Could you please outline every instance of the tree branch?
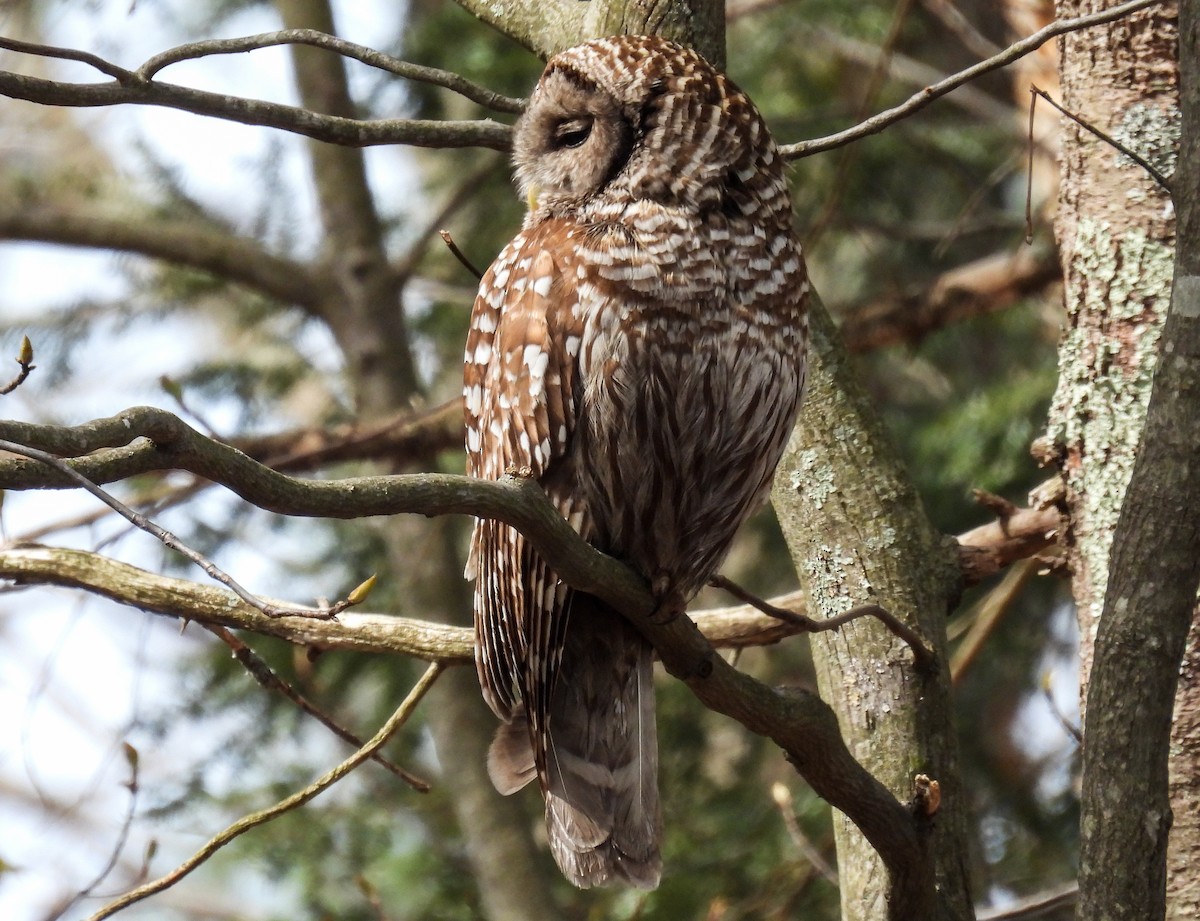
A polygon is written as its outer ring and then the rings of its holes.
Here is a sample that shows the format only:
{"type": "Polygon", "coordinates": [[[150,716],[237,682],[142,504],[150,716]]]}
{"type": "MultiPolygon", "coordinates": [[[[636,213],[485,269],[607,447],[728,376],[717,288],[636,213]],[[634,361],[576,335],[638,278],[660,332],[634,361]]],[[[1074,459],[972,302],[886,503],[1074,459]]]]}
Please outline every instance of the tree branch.
{"type": "MultiPolygon", "coordinates": [[[[0,438],[69,459],[71,467],[94,484],[103,484],[154,471],[186,470],[224,486],[261,509],[291,516],[346,519],[407,513],[428,515],[461,514],[500,519],[527,534],[552,567],[580,589],[609,599],[604,590],[616,591],[611,602],[624,610],[654,607],[641,579],[629,568],[594,550],[559,516],[535,482],[514,476],[492,482],[448,474],[355,477],[329,481],[300,479],[269,469],[235,448],[203,436],[170,412],[150,407],[135,407],[114,416],[71,427],[0,420],[0,438]]],[[[974,584],[1018,559],[1033,555],[1053,541],[1059,513],[1053,508],[1020,509],[1002,521],[984,525],[960,537],[960,562],[966,584],[974,584]]],[[[77,488],[79,482],[34,460],[0,459],[0,489],[77,488]]],[[[437,411],[452,413],[453,401],[437,411]]]]}
{"type": "Polygon", "coordinates": [[[875,115],[846,130],[821,138],[780,146],[780,153],[787,159],[798,159],[840,147],[879,132],[921,110],[937,99],[989,72],[1003,67],[1034,51],[1051,39],[1063,34],[1108,23],[1142,9],[1163,4],[1168,0],[1131,0],[1082,16],[1055,21],[1032,35],[1011,45],[1000,53],[922,89],[903,103],[875,115]]]}
{"type": "MultiPolygon", "coordinates": [[[[263,467],[233,448],[207,439],[168,412],[143,407],[73,428],[0,421],[0,436],[74,459],[68,463],[91,480],[107,482],[147,470],[185,469],[220,483],[263,509],[295,515],[348,518],[409,512],[430,515],[457,513],[496,518],[521,530],[555,571],[576,588],[595,595],[627,614],[658,651],[668,671],[687,684],[705,705],[774,740],[815,790],[854,821],[883,858],[893,877],[893,892],[900,904],[925,905],[930,870],[918,845],[919,828],[910,813],[852,757],[842,741],[834,715],[820,698],[805,691],[772,689],[737,671],[715,653],[709,639],[689,617],[661,625],[650,620],[657,604],[638,573],[592,548],[561,518],[535,482],[514,476],[495,482],[439,474],[363,477],[325,483],[296,479],[263,467]]],[[[38,582],[79,587],[149,610],[218,625],[252,630],[319,647],[403,652],[445,664],[471,661],[471,631],[348,612],[335,621],[270,618],[221,590],[157,576],[81,551],[20,547],[0,552],[0,575],[25,585],[38,582]]],[[[713,639],[739,645],[785,636],[789,625],[756,623],[750,629],[742,611],[697,618],[713,639]]],[[[57,488],[77,484],[59,471],[21,460],[0,460],[0,488],[57,488]]]]}
{"type": "Polygon", "coordinates": [[[859,352],[903,342],[915,342],[932,332],[967,318],[1001,310],[1022,298],[1043,290],[1063,275],[1054,251],[1040,252],[1028,247],[1022,247],[1015,252],[997,253],[947,271],[917,292],[884,297],[850,311],[841,318],[840,329],[847,348],[859,352]]]}
{"type": "MultiPolygon", "coordinates": [[[[269,618],[225,589],[188,580],[160,575],[87,551],[31,545],[0,549],[0,578],[22,586],[47,585],[78,589],[145,611],[213,627],[243,630],[322,650],[338,650],[407,656],[451,666],[473,663],[473,634],[472,629],[385,614],[348,611],[329,621],[300,618],[269,618]]],[[[741,648],[772,644],[799,632],[795,626],[781,623],[746,605],[698,612],[690,615],[710,642],[718,648],[741,648]]],[[[795,592],[772,600],[775,604],[797,613],[804,610],[803,594],[795,592]]]]}
{"type": "Polygon", "coordinates": [[[170,873],[136,888],[110,903],[90,917],[88,921],[101,921],[131,905],[172,886],[207,860],[220,849],[244,833],[306,803],[347,775],[381,748],[409,718],[441,673],[442,667],[433,662],[394,713],[370,740],[351,756],[307,787],[286,798],[275,805],[243,817],[206,843],[199,851],[170,873]]]}
{"type": "Polygon", "coordinates": [[[0,239],[27,240],[129,252],[199,269],[246,286],[282,302],[315,310],[321,303],[326,284],[305,265],[267,252],[258,241],[195,226],[195,222],[128,216],[119,217],[83,207],[60,207],[53,204],[10,202],[0,210],[0,239]]]}
{"type": "Polygon", "coordinates": [[[422,412],[404,411],[391,418],[372,424],[351,423],[329,427],[305,427],[267,435],[233,438],[229,444],[273,469],[293,471],[310,470],[329,464],[349,460],[384,459],[416,462],[450,449],[461,450],[464,438],[462,400],[457,398],[422,412]]]}
{"type": "Polygon", "coordinates": [[[82,52],[38,46],[0,37],[0,49],[24,51],[37,47],[65,59],[82,60],[115,77],[107,83],[73,83],[43,79],[0,70],[0,95],[47,105],[78,107],[91,107],[127,104],[162,106],[241,123],[285,130],[318,140],[354,147],[394,144],[441,148],[482,147],[505,151],[510,147],[511,127],[490,121],[450,121],[395,119],[364,120],[324,115],[293,106],[242,97],[213,93],[148,79],[82,52]]]}
{"type": "Polygon", "coordinates": [[[400,60],[367,47],[312,29],[288,29],[232,39],[198,41],[164,51],[148,59],[136,73],[139,78],[150,80],[169,65],[208,56],[241,53],[279,45],[300,44],[323,48],[402,78],[445,88],[494,111],[515,114],[524,111],[525,99],[503,96],[456,73],[400,60]]]}

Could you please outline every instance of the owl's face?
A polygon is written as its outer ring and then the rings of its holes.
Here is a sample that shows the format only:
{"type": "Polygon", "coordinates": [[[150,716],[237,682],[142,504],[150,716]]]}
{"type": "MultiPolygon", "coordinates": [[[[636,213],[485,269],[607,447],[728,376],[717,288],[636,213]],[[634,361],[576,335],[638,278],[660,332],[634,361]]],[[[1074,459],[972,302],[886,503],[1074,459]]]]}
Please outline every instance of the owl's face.
{"type": "Polygon", "coordinates": [[[532,205],[553,211],[568,210],[597,193],[622,169],[632,153],[636,129],[630,115],[611,94],[577,70],[552,64],[537,86],[528,109],[517,125],[514,141],[514,158],[519,188],[532,205]]]}
{"type": "Polygon", "coordinates": [[[620,36],[589,41],[552,57],[515,131],[514,154],[518,184],[532,206],[528,222],[551,216],[570,216],[590,221],[618,219],[628,205],[639,200],[700,211],[716,209],[752,217],[764,194],[787,197],[782,172],[765,124],[746,95],[694,51],[657,36],[620,36]]]}

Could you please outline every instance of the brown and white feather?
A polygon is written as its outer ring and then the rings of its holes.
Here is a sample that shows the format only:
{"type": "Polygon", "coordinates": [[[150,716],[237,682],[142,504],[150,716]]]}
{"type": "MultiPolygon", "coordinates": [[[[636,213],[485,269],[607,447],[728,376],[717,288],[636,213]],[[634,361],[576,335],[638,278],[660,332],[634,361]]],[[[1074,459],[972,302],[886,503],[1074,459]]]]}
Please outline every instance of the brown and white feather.
{"type": "MultiPolygon", "coordinates": [[[[694,52],[657,37],[625,36],[588,42],[551,59],[517,128],[513,154],[522,191],[536,201],[521,230],[486,273],[476,299],[465,356],[468,473],[492,480],[511,470],[528,470],[580,535],[643,572],[665,608],[680,611],[719,566],[738,528],[763,500],[802,399],[808,280],[795,234],[783,166],[764,122],[746,95],[694,52]]],[[[619,879],[650,888],[657,884],[661,865],[651,648],[617,612],[563,584],[517,531],[494,521],[476,523],[467,575],[475,577],[476,661],[485,697],[504,722],[488,760],[496,788],[509,794],[536,775],[544,792],[551,851],[568,878],[582,887],[619,879]]]]}

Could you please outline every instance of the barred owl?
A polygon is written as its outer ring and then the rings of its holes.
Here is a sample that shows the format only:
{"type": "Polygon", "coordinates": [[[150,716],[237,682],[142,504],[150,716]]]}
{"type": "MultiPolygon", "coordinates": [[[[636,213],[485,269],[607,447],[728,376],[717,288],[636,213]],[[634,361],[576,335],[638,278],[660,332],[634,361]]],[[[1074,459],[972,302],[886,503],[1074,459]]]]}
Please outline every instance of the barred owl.
{"type": "MultiPolygon", "coordinates": [[[[807,282],[779,154],[758,111],[740,90],[696,53],[658,37],[628,36],[589,41],[551,58],[515,131],[516,178],[530,205],[523,227],[486,272],[474,305],[465,354],[465,402],[468,473],[493,480],[513,468],[527,468],[574,529],[599,549],[631,564],[646,577],[664,615],[679,613],[719,565],[738,527],[763,500],[802,399],[805,366],[807,282]]],[[[544,795],[550,848],[565,876],[580,888],[617,880],[652,889],[662,873],[652,649],[618,612],[562,583],[520,533],[500,522],[478,520],[466,575],[473,578],[477,668],[486,701],[504,722],[489,752],[489,773],[500,793],[513,793],[536,777],[544,795]]]]}

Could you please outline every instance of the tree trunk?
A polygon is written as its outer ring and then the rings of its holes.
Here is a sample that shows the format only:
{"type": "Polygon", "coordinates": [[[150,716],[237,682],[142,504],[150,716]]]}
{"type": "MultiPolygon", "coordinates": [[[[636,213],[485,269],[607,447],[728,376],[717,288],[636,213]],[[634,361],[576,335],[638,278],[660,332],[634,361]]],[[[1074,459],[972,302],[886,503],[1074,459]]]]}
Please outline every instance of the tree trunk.
{"type": "Polygon", "coordinates": [[[1167,921],[1192,921],[1200,917],[1200,786],[1200,615],[1193,620],[1181,671],[1176,698],[1169,756],[1169,796],[1174,819],[1168,843],[1167,868],[1167,921]]]}
{"type": "Polygon", "coordinates": [[[1144,428],[1112,545],[1109,578],[1094,647],[1084,751],[1081,829],[1080,916],[1118,921],[1149,921],[1166,916],[1166,852],[1172,812],[1168,796],[1168,751],[1177,678],[1200,583],[1200,88],[1198,23],[1200,0],[1183,0],[1181,7],[1182,145],[1172,183],[1179,228],[1172,295],[1161,336],[1161,356],[1154,374],[1144,428]]]}
{"type": "MultiPolygon", "coordinates": [[[[937,656],[937,668],[931,675],[913,669],[912,651],[874,619],[862,618],[834,632],[813,634],[812,644],[821,695],[834,708],[849,749],[861,763],[902,801],[911,796],[914,774],[925,773],[940,783],[943,804],[925,850],[935,865],[943,918],[973,918],[968,875],[967,805],[961,785],[947,665],[945,620],[958,588],[957,559],[948,543],[933,529],[854,375],[823,305],[813,303],[808,393],[798,426],[776,476],[773,500],[814,616],[831,617],[860,604],[879,603],[922,634],[937,656]]],[[[889,918],[881,859],[853,825],[839,813],[835,821],[843,921],[879,921],[889,918]]]]}
{"type": "MultiPolygon", "coordinates": [[[[1165,915],[1176,921],[1197,916],[1200,905],[1200,767],[1197,753],[1200,683],[1195,625],[1175,703],[1168,776],[1166,736],[1170,694],[1188,620],[1194,620],[1195,586],[1186,570],[1196,562],[1196,533],[1188,533],[1188,471],[1196,435],[1187,436],[1195,407],[1182,396],[1190,386],[1186,340],[1168,342],[1148,424],[1146,412],[1170,286],[1175,210],[1186,228],[1195,207],[1196,177],[1175,169],[1175,143],[1180,134],[1179,79],[1174,11],[1170,5],[1145,11],[1107,27],[1065,37],[1061,64],[1066,108],[1146,157],[1174,181],[1174,211],[1164,191],[1140,168],[1073,124],[1067,126],[1063,156],[1064,177],[1058,227],[1065,272],[1069,329],[1062,345],[1060,385],[1051,414],[1052,455],[1067,484],[1067,541],[1081,628],[1083,693],[1087,700],[1080,917],[1149,919],[1165,915]],[[1169,801],[1175,814],[1166,872],[1163,857],[1170,821],[1169,801]],[[1132,473],[1149,482],[1129,484],[1132,473]]],[[[1183,297],[1194,267],[1195,231],[1181,233],[1174,296],[1183,297]]],[[[1058,14],[1071,15],[1097,8],[1097,3],[1062,2],[1058,14]]],[[[1196,140],[1185,136],[1181,164],[1195,164],[1196,140]]],[[[1185,302],[1171,305],[1176,338],[1181,323],[1173,315],[1193,309],[1185,302]]],[[[1183,85],[1194,84],[1185,42],[1183,85]]],[[[1196,132],[1195,122],[1185,117],[1185,131],[1196,132]]]]}
{"type": "MultiPolygon", "coordinates": [[[[1144,422],[1161,326],[1170,296],[1174,241],[1174,217],[1169,196],[1142,168],[1075,123],[1063,121],[1062,182],[1056,228],[1063,268],[1067,327],[1060,349],[1060,379],[1050,413],[1051,458],[1058,464],[1067,488],[1066,541],[1082,640],[1081,693],[1086,696],[1095,633],[1103,604],[1111,545],[1144,422]]],[[[1171,170],[1178,131],[1178,81],[1174,9],[1169,6],[1149,8],[1108,25],[1067,34],[1061,45],[1062,94],[1067,110],[1171,170]]],[[[1084,14],[1109,5],[1106,0],[1059,0],[1058,18],[1084,14]]]]}

